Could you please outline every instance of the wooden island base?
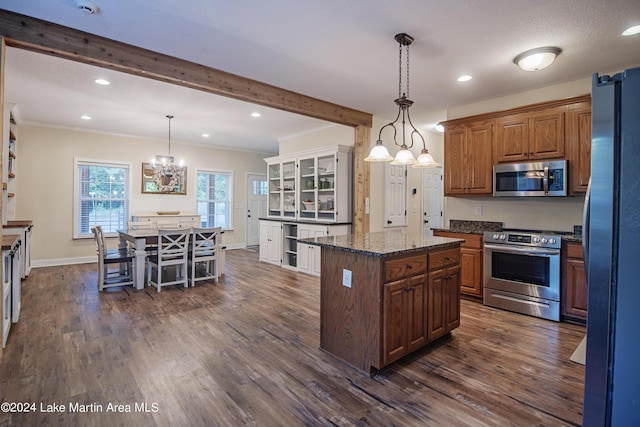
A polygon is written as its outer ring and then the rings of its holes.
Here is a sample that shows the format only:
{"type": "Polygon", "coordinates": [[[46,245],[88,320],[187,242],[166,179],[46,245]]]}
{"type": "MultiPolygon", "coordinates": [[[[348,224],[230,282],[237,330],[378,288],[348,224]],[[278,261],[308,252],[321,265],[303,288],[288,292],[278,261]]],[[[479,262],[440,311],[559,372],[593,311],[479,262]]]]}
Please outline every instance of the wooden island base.
{"type": "MultiPolygon", "coordinates": [[[[459,325],[460,290],[459,285],[460,259],[460,239],[432,237],[418,238],[423,244],[417,244],[412,240],[400,248],[391,244],[386,250],[372,251],[370,242],[362,251],[355,245],[337,243],[343,239],[353,244],[353,236],[337,236],[315,239],[322,248],[321,265],[320,347],[324,350],[356,368],[372,374],[404,356],[447,334],[459,325]],[[349,287],[349,273],[352,279],[349,287]]],[[[390,237],[407,236],[397,232],[382,232],[381,242],[389,243],[390,237]]]]}

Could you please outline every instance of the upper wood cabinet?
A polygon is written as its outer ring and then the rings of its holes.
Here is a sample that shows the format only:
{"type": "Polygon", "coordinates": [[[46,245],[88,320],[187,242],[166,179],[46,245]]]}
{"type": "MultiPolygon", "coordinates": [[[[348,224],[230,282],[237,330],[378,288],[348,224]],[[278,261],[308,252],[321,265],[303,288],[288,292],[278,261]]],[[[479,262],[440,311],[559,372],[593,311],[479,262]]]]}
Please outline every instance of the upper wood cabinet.
{"type": "Polygon", "coordinates": [[[444,196],[464,196],[491,195],[493,191],[493,165],[501,163],[569,159],[570,187],[570,195],[585,194],[590,175],[591,147],[591,105],[590,94],[577,97],[525,106],[506,111],[500,111],[451,120],[443,123],[445,127],[444,146],[444,196]]]}
{"type": "Polygon", "coordinates": [[[560,106],[524,113],[520,113],[501,117],[496,120],[495,163],[564,158],[565,154],[565,116],[567,112],[567,106],[560,106]]]}
{"type": "Polygon", "coordinates": [[[481,121],[447,127],[445,134],[445,195],[492,195],[492,136],[494,120],[488,121],[481,121]]]}
{"type": "Polygon", "coordinates": [[[570,185],[571,195],[586,193],[589,180],[591,173],[591,101],[579,102],[568,107],[567,122],[567,157],[569,161],[570,185]]]}

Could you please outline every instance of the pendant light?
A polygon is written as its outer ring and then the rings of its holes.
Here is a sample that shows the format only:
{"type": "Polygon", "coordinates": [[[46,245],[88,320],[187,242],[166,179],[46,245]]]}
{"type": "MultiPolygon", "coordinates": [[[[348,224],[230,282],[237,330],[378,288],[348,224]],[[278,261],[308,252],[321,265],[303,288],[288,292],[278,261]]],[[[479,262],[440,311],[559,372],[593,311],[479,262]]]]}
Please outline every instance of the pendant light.
{"type": "Polygon", "coordinates": [[[438,167],[438,164],[428,152],[424,138],[412,123],[410,118],[409,109],[413,103],[409,98],[409,47],[414,40],[411,36],[405,33],[400,33],[393,38],[399,43],[399,71],[398,98],[393,101],[398,107],[398,112],[396,118],[391,122],[383,126],[380,130],[378,140],[368,156],[364,160],[370,162],[384,162],[391,161],[391,165],[410,165],[417,168],[438,167]],[[394,158],[389,153],[382,141],[382,131],[388,127],[392,127],[394,142],[400,149],[394,158]],[[422,140],[423,148],[417,161],[410,150],[413,146],[414,142],[414,137],[418,137],[422,140]],[[406,91],[402,93],[402,79],[403,49],[406,50],[406,91]],[[399,132],[401,137],[400,143],[397,138],[399,132]],[[398,130],[396,126],[400,127],[400,133],[398,130]]]}
{"type": "Polygon", "coordinates": [[[169,121],[168,140],[168,156],[156,155],[154,160],[152,160],[153,176],[153,180],[159,192],[168,193],[175,192],[176,189],[183,180],[185,168],[182,161],[177,166],[174,162],[174,158],[171,154],[171,120],[175,117],[172,115],[166,115],[169,121]]]}

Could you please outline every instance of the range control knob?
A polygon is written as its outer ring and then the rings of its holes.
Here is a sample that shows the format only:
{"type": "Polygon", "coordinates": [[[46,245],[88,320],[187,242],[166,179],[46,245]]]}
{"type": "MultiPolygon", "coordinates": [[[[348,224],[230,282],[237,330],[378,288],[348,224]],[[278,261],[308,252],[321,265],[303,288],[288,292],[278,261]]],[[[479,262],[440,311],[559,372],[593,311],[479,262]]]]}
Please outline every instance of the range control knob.
{"type": "Polygon", "coordinates": [[[495,240],[499,239],[499,234],[495,233],[497,234],[493,234],[492,238],[493,236],[493,240],[494,238],[495,240]]]}
{"type": "Polygon", "coordinates": [[[532,240],[534,244],[535,243],[539,243],[540,242],[540,238],[538,236],[534,236],[532,240]]]}
{"type": "Polygon", "coordinates": [[[547,243],[548,241],[549,240],[545,237],[544,236],[541,240],[542,243],[547,243]]]}
{"type": "Polygon", "coordinates": [[[506,239],[506,235],[505,234],[501,234],[499,237],[500,240],[504,240],[506,239]]]}
{"type": "Polygon", "coordinates": [[[556,239],[554,238],[550,238],[549,241],[550,244],[554,244],[556,243],[556,239]]]}

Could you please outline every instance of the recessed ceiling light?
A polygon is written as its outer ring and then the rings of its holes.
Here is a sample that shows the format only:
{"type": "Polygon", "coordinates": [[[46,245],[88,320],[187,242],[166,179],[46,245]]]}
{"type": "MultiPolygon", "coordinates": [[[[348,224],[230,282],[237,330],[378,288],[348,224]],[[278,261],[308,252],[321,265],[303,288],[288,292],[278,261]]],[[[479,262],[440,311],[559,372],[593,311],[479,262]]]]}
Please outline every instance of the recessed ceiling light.
{"type": "Polygon", "coordinates": [[[81,119],[86,120],[91,120],[92,118],[93,117],[86,115],[84,115],[80,117],[81,119]]]}
{"type": "Polygon", "coordinates": [[[468,81],[472,79],[472,76],[468,75],[461,75],[463,76],[459,76],[457,79],[458,82],[464,82],[468,81]]]}
{"type": "Polygon", "coordinates": [[[435,130],[439,132],[444,132],[444,130],[445,130],[443,125],[439,123],[435,125],[435,130]]]}
{"type": "Polygon", "coordinates": [[[638,34],[640,34],[640,25],[636,25],[626,29],[626,30],[621,33],[622,36],[630,36],[638,34]]]}
{"type": "Polygon", "coordinates": [[[252,115],[251,116],[255,118],[261,117],[261,114],[258,112],[254,112],[250,114],[252,115]]]}
{"type": "Polygon", "coordinates": [[[109,85],[111,84],[109,80],[98,78],[94,80],[95,83],[101,85],[109,85]]]}
{"type": "Polygon", "coordinates": [[[207,138],[211,136],[207,133],[203,133],[201,136],[204,138],[207,138]]]}

